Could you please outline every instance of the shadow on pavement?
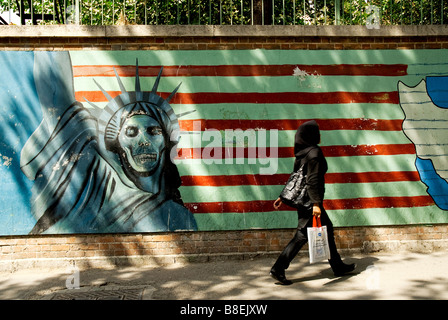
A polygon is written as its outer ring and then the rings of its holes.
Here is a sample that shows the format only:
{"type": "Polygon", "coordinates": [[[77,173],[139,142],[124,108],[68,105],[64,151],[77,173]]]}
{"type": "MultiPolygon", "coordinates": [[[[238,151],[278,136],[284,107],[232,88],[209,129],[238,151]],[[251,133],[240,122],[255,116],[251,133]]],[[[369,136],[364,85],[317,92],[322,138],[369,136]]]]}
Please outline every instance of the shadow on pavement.
{"type": "MultiPolygon", "coordinates": [[[[108,269],[87,269],[79,271],[79,279],[80,289],[73,289],[69,292],[87,292],[106,290],[121,290],[121,292],[137,289],[136,299],[175,300],[277,300],[338,299],[348,300],[365,299],[446,299],[448,290],[445,261],[445,255],[432,256],[433,261],[422,255],[414,257],[410,256],[378,255],[354,255],[343,260],[347,263],[357,263],[357,268],[353,273],[340,277],[334,276],[328,263],[309,264],[306,256],[296,257],[287,271],[287,277],[294,282],[289,286],[278,286],[269,275],[270,268],[276,259],[263,257],[250,260],[232,260],[150,267],[132,267],[108,269]],[[427,264],[433,266],[431,272],[422,277],[422,267],[427,264]]],[[[0,273],[0,299],[40,300],[46,299],[59,293],[69,293],[65,283],[72,275],[69,270],[24,270],[13,273],[0,273]]],[[[110,299],[118,299],[118,295],[109,295],[110,299]]]]}

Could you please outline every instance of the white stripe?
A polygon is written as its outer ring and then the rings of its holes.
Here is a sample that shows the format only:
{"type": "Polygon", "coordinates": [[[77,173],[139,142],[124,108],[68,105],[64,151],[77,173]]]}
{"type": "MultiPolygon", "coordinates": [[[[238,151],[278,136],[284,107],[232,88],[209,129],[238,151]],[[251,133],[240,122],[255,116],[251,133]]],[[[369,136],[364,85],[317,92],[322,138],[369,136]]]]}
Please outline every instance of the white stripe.
{"type": "MultiPolygon", "coordinates": [[[[272,200],[277,199],[284,185],[259,185],[261,186],[252,185],[248,186],[221,186],[217,187],[205,186],[184,186],[180,188],[182,196],[184,202],[212,202],[243,201],[272,200]]],[[[361,198],[388,197],[426,196],[426,186],[422,183],[418,181],[414,182],[406,181],[402,182],[363,183],[326,184],[325,199],[330,200],[361,198]]]]}
{"type": "MultiPolygon", "coordinates": [[[[355,156],[345,157],[327,157],[328,169],[328,173],[340,173],[351,172],[355,173],[370,172],[412,171],[416,171],[415,164],[415,155],[404,155],[355,156]]],[[[251,175],[260,173],[260,167],[268,167],[270,164],[261,164],[257,160],[257,164],[249,164],[246,158],[243,164],[236,164],[235,158],[232,164],[217,164],[207,165],[200,159],[190,159],[185,160],[175,161],[181,175],[196,175],[200,176],[229,175],[251,175]]],[[[275,174],[289,174],[293,170],[294,158],[275,158],[270,161],[276,162],[278,170],[275,174]]]]}

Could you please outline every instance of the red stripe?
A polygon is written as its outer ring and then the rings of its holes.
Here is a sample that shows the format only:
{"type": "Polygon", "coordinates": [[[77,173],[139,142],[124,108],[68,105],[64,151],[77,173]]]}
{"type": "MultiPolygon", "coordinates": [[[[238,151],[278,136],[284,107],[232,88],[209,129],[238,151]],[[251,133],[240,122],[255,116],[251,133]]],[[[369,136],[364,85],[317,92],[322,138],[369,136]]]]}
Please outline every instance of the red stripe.
{"type": "MultiPolygon", "coordinates": [[[[433,199],[429,196],[410,196],[408,197],[382,197],[362,198],[346,199],[324,200],[324,205],[327,210],[342,210],[359,209],[380,208],[417,207],[430,206],[434,205],[433,199]]],[[[193,214],[214,213],[237,213],[260,212],[270,212],[275,211],[273,207],[273,200],[259,200],[255,201],[216,202],[186,203],[185,205],[193,214]]],[[[282,205],[279,210],[284,211],[294,211],[294,209],[286,205],[282,205]]]]}
{"type": "MultiPolygon", "coordinates": [[[[179,123],[181,130],[186,131],[213,129],[219,130],[234,129],[236,128],[244,130],[253,129],[264,129],[269,130],[273,129],[282,130],[296,130],[303,123],[311,119],[281,119],[259,120],[253,120],[237,119],[227,120],[223,119],[215,120],[201,119],[199,120],[179,120],[179,123]]],[[[401,131],[403,119],[395,120],[367,119],[316,119],[321,130],[366,130],[389,131],[401,131]]]]}
{"type": "MultiPolygon", "coordinates": [[[[407,75],[407,65],[401,64],[347,64],[325,65],[289,65],[220,65],[214,66],[206,65],[202,66],[198,65],[178,66],[164,66],[162,76],[263,76],[292,76],[297,67],[300,71],[315,75],[348,76],[402,76],[407,75]]],[[[125,66],[99,65],[95,66],[79,65],[73,67],[74,77],[96,77],[115,76],[113,69],[114,66],[120,77],[134,77],[136,72],[136,67],[127,65],[125,66]]],[[[139,76],[144,77],[156,77],[162,66],[139,66],[139,76]]]]}
{"type": "MultiPolygon", "coordinates": [[[[384,103],[399,104],[398,92],[321,92],[317,93],[303,92],[255,93],[243,93],[239,92],[233,93],[211,92],[197,93],[177,93],[170,102],[172,104],[206,104],[229,103],[257,103],[270,104],[274,103],[297,104],[330,104],[353,103],[384,103]]],[[[107,102],[106,98],[101,91],[78,91],[74,94],[77,101],[84,101],[84,98],[92,102],[107,102]]],[[[108,91],[109,95],[113,98],[120,94],[120,91],[108,91]]],[[[158,93],[165,99],[169,96],[169,93],[158,93]]]]}
{"type": "Polygon", "coordinates": [[[415,147],[413,143],[409,144],[395,144],[373,145],[367,145],[345,146],[322,146],[321,148],[325,156],[329,157],[348,156],[388,155],[409,154],[415,154],[415,147]]]}
{"type": "MultiPolygon", "coordinates": [[[[256,148],[223,147],[221,148],[180,148],[178,151],[178,155],[177,160],[190,159],[213,159],[217,160],[222,159],[247,158],[251,159],[258,158],[262,158],[264,159],[269,157],[280,158],[294,157],[293,147],[276,147],[277,155],[273,154],[276,149],[268,147],[264,150],[256,148]]],[[[397,144],[375,145],[362,145],[322,146],[321,149],[326,157],[359,156],[388,155],[409,154],[415,154],[415,146],[412,144],[397,144]]]]}
{"type": "MultiPolygon", "coordinates": [[[[215,187],[226,186],[255,185],[284,185],[290,174],[262,175],[251,175],[226,175],[204,176],[182,176],[182,186],[211,186],[215,187]]],[[[418,172],[414,171],[396,171],[394,172],[366,172],[356,173],[352,172],[342,173],[327,173],[325,176],[325,180],[327,184],[341,183],[362,183],[385,182],[410,181],[421,181],[418,172]]]]}
{"type": "Polygon", "coordinates": [[[364,198],[347,199],[329,200],[324,200],[324,205],[326,209],[331,210],[356,209],[379,208],[386,208],[409,207],[419,207],[435,205],[433,199],[429,196],[410,196],[408,197],[386,197],[364,198]]]}

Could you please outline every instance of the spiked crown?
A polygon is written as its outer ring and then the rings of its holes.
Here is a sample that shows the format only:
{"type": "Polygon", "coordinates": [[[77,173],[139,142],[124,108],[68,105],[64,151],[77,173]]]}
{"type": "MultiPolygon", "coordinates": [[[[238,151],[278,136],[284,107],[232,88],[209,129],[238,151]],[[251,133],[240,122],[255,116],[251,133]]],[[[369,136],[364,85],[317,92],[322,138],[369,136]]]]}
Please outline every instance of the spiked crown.
{"type": "MultiPolygon", "coordinates": [[[[109,102],[107,104],[98,115],[98,133],[100,146],[104,147],[106,150],[111,151],[117,139],[120,129],[120,122],[122,118],[127,112],[126,107],[130,105],[141,104],[148,104],[162,114],[163,113],[169,120],[164,126],[167,134],[171,142],[175,144],[178,142],[180,129],[178,122],[178,118],[191,112],[187,112],[177,116],[169,103],[181,85],[180,83],[171,93],[167,99],[163,99],[157,92],[163,69],[163,66],[160,70],[151,91],[142,91],[140,84],[138,61],[137,59],[136,64],[135,91],[127,91],[114,67],[114,70],[121,93],[114,98],[94,80],[95,83],[102,92],[109,102]]],[[[99,107],[95,105],[86,99],[87,102],[98,110],[99,107]]]]}

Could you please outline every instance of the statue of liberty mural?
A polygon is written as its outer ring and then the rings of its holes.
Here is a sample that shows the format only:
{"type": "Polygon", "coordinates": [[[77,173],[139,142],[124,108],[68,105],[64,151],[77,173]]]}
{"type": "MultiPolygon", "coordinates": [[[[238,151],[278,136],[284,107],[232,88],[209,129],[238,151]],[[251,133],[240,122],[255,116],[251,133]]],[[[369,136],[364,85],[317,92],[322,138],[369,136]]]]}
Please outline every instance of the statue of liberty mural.
{"type": "Polygon", "coordinates": [[[178,118],[169,104],[179,85],[166,100],[156,94],[161,75],[161,70],[150,92],[141,90],[137,63],[135,81],[135,91],[127,91],[116,73],[116,77],[122,93],[113,98],[96,83],[109,101],[103,109],[89,102],[89,109],[74,98],[73,75],[69,52],[36,52],[33,72],[43,114],[43,121],[26,143],[21,154],[21,168],[28,178],[34,181],[32,192],[32,212],[37,221],[30,234],[81,233],[152,232],[198,229],[193,214],[183,205],[179,191],[181,181],[177,168],[169,158],[173,149],[175,155],[179,137],[178,118]]]}

